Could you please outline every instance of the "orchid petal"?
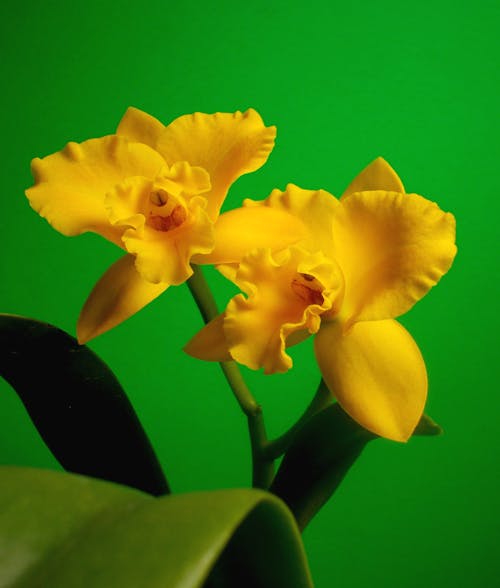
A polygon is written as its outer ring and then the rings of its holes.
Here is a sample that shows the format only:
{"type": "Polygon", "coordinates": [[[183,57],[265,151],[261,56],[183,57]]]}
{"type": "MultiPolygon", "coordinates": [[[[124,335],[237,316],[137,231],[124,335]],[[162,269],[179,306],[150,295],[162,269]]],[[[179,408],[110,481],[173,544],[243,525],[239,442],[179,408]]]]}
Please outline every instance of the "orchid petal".
{"type": "Polygon", "coordinates": [[[268,247],[274,251],[286,248],[307,236],[306,227],[300,219],[284,210],[275,209],[268,207],[244,207],[228,211],[219,217],[215,225],[215,249],[210,253],[193,259],[197,263],[223,264],[238,262],[254,248],[268,247]]]}
{"type": "Polygon", "coordinates": [[[136,267],[146,280],[156,283],[164,282],[170,285],[176,285],[182,283],[192,275],[191,259],[194,255],[207,253],[211,251],[214,245],[213,224],[206,212],[206,198],[201,194],[210,188],[208,173],[201,168],[191,166],[186,162],[178,162],[169,169],[165,167],[159,176],[153,180],[139,176],[128,178],[107,195],[105,203],[108,209],[110,222],[117,227],[123,227],[122,241],[127,251],[137,256],[136,267]]]}
{"type": "Polygon", "coordinates": [[[315,338],[315,350],[318,363],[327,386],[347,413],[361,425],[376,434],[397,441],[406,441],[412,434],[423,412],[427,394],[427,378],[425,365],[419,349],[409,333],[395,320],[356,323],[348,333],[344,333],[340,322],[324,323],[315,338]]]}
{"type": "Polygon", "coordinates": [[[245,200],[244,205],[249,208],[257,208],[268,207],[274,210],[285,212],[301,221],[306,231],[301,240],[301,247],[312,252],[321,251],[327,254],[331,253],[334,247],[332,222],[337,210],[341,207],[341,203],[325,190],[305,190],[293,184],[289,184],[284,192],[276,189],[263,201],[245,200]]]}
{"type": "Polygon", "coordinates": [[[211,191],[207,194],[209,215],[214,221],[217,216],[231,184],[242,175],[259,169],[266,161],[273,147],[276,133],[275,127],[266,127],[256,110],[250,109],[245,112],[208,114],[198,113],[179,117],[166,127],[158,139],[156,148],[170,165],[178,161],[187,161],[192,165],[199,166],[208,171],[212,185],[211,191]]]}
{"type": "Polygon", "coordinates": [[[136,255],[136,268],[143,278],[154,283],[164,282],[169,285],[177,285],[183,283],[192,275],[193,271],[190,264],[195,255],[209,253],[214,247],[214,227],[205,210],[206,200],[200,196],[191,199],[188,203],[188,220],[176,228],[164,232],[156,230],[147,225],[144,218],[140,224],[125,231],[122,238],[127,251],[136,255]]]}
{"type": "MultiPolygon", "coordinates": [[[[182,203],[185,208],[189,208],[192,197],[210,190],[210,182],[207,172],[201,168],[191,166],[185,162],[179,162],[169,169],[166,167],[162,169],[160,175],[153,179],[140,176],[129,177],[109,191],[105,197],[104,204],[108,212],[109,222],[113,225],[135,227],[151,215],[165,214],[177,203],[182,203]],[[163,194],[164,201],[155,206],[153,196],[159,189],[163,194]]],[[[198,198],[193,202],[200,202],[203,208],[207,202],[198,198]]]]}
{"type": "Polygon", "coordinates": [[[154,284],[143,279],[134,266],[135,258],[130,255],[125,255],[112,265],[95,285],[82,310],[78,321],[77,330],[78,341],[82,344],[113,328],[137,312],[165,291],[169,285],[163,283],[154,284]]]}
{"type": "Polygon", "coordinates": [[[397,173],[382,157],[378,157],[359,173],[351,182],[344,192],[341,198],[342,199],[351,194],[357,192],[384,190],[405,193],[403,184],[397,173]]]}
{"type": "Polygon", "coordinates": [[[143,143],[155,149],[158,139],[165,127],[161,122],[154,117],[134,107],[129,107],[122,118],[115,134],[126,137],[129,141],[143,143]]]}
{"type": "Polygon", "coordinates": [[[225,314],[220,314],[203,328],[185,345],[184,350],[187,354],[198,359],[209,361],[215,361],[219,362],[228,361],[232,359],[228,348],[228,344],[225,336],[223,327],[225,314]]]}
{"type": "Polygon", "coordinates": [[[290,248],[273,257],[269,249],[255,250],[242,260],[235,277],[236,284],[249,296],[237,295],[228,304],[225,315],[224,331],[231,356],[237,361],[253,369],[263,368],[265,373],[286,372],[292,365],[292,359],[286,354],[287,338],[297,331],[313,333],[318,331],[322,313],[331,310],[343,280],[322,254],[310,255],[297,248],[290,248]]]}
{"type": "Polygon", "coordinates": [[[393,318],[406,312],[433,287],[450,267],[456,253],[455,238],[455,218],[449,213],[445,213],[434,203],[418,195],[381,191],[354,193],[344,198],[335,216],[333,225],[334,245],[333,253],[344,274],[346,286],[342,316],[348,327],[354,321],[393,318]]]}
{"type": "Polygon", "coordinates": [[[37,158],[31,163],[36,185],[25,191],[31,206],[57,230],[68,236],[75,235],[88,231],[93,231],[120,245],[120,236],[124,230],[110,225],[104,199],[107,193],[129,176],[144,176],[155,177],[165,163],[162,157],[148,146],[138,143],[131,143],[122,137],[107,136],[99,139],[91,139],[80,144],[70,143],[61,151],[41,159],[37,158]]]}

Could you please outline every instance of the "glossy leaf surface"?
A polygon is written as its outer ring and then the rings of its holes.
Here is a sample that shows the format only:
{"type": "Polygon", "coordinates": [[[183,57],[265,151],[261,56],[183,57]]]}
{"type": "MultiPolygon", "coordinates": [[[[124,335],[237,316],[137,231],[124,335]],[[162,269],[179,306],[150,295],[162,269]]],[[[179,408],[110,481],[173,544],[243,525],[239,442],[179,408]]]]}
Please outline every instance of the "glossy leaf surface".
{"type": "MultiPolygon", "coordinates": [[[[284,457],[270,490],[284,500],[294,514],[302,531],[310,521],[333,494],[368,442],[379,437],[360,426],[348,415],[343,410],[338,403],[334,403],[311,418],[298,433],[284,457]]],[[[429,416],[423,415],[413,435],[431,436],[440,434],[442,430],[429,416]]]]}
{"type": "Polygon", "coordinates": [[[109,367],[91,350],[63,331],[51,325],[23,317],[1,314],[0,319],[0,375],[4,377],[18,394],[38,431],[52,453],[66,470],[128,485],[155,495],[166,494],[169,488],[152,447],[122,387],[109,367]]]}
{"type": "Polygon", "coordinates": [[[228,490],[177,495],[155,498],[128,488],[71,474],[5,466],[0,471],[0,584],[3,588],[32,588],[46,586],[53,588],[134,588],[141,586],[152,588],[244,587],[267,588],[312,588],[303,548],[293,516],[281,501],[269,494],[258,490],[228,490]]]}

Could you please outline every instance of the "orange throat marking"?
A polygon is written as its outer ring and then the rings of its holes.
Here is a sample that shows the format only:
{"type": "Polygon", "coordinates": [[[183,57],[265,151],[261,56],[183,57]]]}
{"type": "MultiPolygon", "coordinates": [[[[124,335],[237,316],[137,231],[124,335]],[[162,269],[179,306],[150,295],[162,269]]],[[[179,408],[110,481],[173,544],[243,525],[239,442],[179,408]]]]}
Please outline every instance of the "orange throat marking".
{"type": "Polygon", "coordinates": [[[309,305],[315,304],[321,306],[324,302],[324,298],[320,291],[319,291],[313,287],[322,287],[314,277],[307,274],[299,274],[299,277],[294,278],[291,283],[291,289],[298,297],[309,305]],[[310,285],[303,282],[308,282],[310,285]]]}
{"type": "Polygon", "coordinates": [[[169,216],[154,215],[150,215],[148,219],[148,225],[157,231],[166,232],[173,230],[183,224],[187,217],[186,209],[180,205],[176,205],[169,216]]]}

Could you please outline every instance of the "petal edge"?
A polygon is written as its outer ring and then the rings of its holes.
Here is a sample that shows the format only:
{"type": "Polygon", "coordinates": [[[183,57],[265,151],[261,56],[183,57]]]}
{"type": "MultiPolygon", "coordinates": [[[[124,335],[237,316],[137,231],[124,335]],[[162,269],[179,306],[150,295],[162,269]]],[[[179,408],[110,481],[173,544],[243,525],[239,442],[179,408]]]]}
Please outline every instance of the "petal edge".
{"type": "Polygon", "coordinates": [[[144,280],[135,268],[135,258],[130,255],[125,255],[112,265],[104,274],[93,288],[82,309],[77,326],[77,336],[79,343],[83,344],[118,325],[141,309],[164,292],[167,288],[168,284],[153,284],[144,280]]]}
{"type": "Polygon", "coordinates": [[[315,338],[315,353],[321,371],[328,387],[347,413],[362,426],[380,436],[404,443],[411,436],[423,412],[427,395],[427,373],[421,353],[411,335],[395,320],[356,323],[348,333],[344,335],[341,323],[329,323],[323,326],[315,338]]]}
{"type": "Polygon", "coordinates": [[[212,189],[207,195],[208,201],[208,211],[213,221],[217,218],[221,206],[232,183],[242,175],[259,169],[266,161],[274,146],[276,127],[265,127],[261,117],[255,110],[250,109],[245,112],[205,114],[196,113],[179,117],[166,127],[159,138],[157,148],[169,165],[179,161],[187,161],[192,165],[202,167],[210,174],[212,189]]]}
{"type": "Polygon", "coordinates": [[[353,193],[368,191],[384,190],[405,193],[403,184],[398,175],[386,160],[379,156],[360,172],[352,181],[341,196],[341,199],[344,199],[353,193]]]}

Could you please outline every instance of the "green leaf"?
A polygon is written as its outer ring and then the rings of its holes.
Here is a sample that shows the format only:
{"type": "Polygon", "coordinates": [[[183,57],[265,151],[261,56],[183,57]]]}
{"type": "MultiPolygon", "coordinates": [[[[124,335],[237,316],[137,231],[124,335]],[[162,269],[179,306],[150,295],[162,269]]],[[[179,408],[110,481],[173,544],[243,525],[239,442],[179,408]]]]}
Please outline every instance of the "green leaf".
{"type": "Polygon", "coordinates": [[[152,447],[131,405],[117,379],[104,362],[87,347],[79,345],[75,339],[63,331],[51,325],[19,316],[0,314],[0,373],[17,392],[39,433],[56,458],[66,470],[125,484],[155,495],[169,492],[168,485],[152,447]]]}
{"type": "Polygon", "coordinates": [[[431,418],[427,415],[424,414],[420,420],[414,432],[413,431],[413,436],[437,436],[443,434],[443,429],[431,418]]]}
{"type": "MultiPolygon", "coordinates": [[[[296,517],[300,529],[303,530],[335,491],[368,442],[379,437],[360,426],[344,412],[338,403],[334,403],[311,418],[298,433],[284,457],[270,490],[284,500],[296,517]]],[[[413,435],[434,435],[442,429],[424,414],[413,435]]]]}
{"type": "Polygon", "coordinates": [[[284,500],[294,514],[301,530],[304,528],[331,496],[361,452],[366,444],[376,436],[360,426],[343,411],[339,404],[335,403],[313,416],[298,433],[284,457],[270,490],[284,500]]]}
{"type": "Polygon", "coordinates": [[[312,588],[311,581],[300,536],[292,515],[278,498],[259,490],[228,490],[175,495],[155,498],[124,487],[70,474],[24,468],[0,467],[0,585],[4,588],[136,588],[140,586],[151,588],[196,588],[204,585],[208,587],[312,588]]]}

